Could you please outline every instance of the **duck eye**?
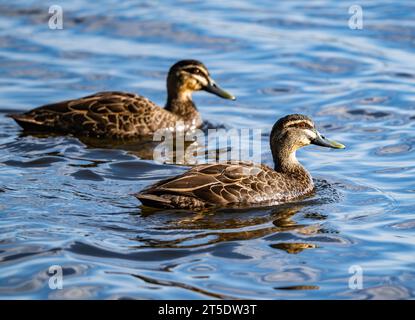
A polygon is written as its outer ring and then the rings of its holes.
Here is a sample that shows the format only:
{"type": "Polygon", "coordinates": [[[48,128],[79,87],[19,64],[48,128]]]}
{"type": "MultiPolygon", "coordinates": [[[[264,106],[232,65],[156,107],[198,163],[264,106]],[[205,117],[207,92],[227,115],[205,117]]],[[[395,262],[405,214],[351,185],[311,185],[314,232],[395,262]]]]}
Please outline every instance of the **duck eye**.
{"type": "Polygon", "coordinates": [[[188,72],[192,74],[199,74],[202,72],[197,68],[190,68],[186,70],[188,71],[188,72]]]}

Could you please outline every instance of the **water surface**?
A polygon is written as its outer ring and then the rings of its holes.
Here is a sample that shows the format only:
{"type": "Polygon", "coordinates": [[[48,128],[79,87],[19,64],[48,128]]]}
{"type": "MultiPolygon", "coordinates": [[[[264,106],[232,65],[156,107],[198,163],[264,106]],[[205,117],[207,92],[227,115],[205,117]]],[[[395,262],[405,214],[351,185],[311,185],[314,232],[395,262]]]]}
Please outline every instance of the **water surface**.
{"type": "Polygon", "coordinates": [[[52,2],[20,1],[0,5],[0,298],[15,299],[118,299],[122,298],[163,299],[249,298],[258,299],[407,299],[415,296],[415,219],[414,148],[415,106],[413,97],[415,49],[414,2],[360,1],[364,11],[364,30],[349,30],[349,1],[251,1],[146,1],[142,2],[106,0],[98,2],[64,1],[64,30],[48,29],[48,9],[52,2]],[[201,215],[169,211],[156,213],[144,210],[132,195],[151,183],[183,171],[185,167],[159,164],[142,159],[130,150],[87,145],[74,137],[22,135],[18,126],[4,114],[30,109],[49,102],[78,97],[102,90],[122,90],[141,93],[162,106],[165,98],[165,75],[170,65],[183,57],[200,59],[207,65],[217,82],[237,96],[237,102],[230,102],[202,92],[194,95],[204,119],[216,126],[231,128],[259,128],[263,130],[263,162],[271,164],[267,135],[276,119],[290,113],[304,113],[311,116],[324,134],[345,144],[347,149],[342,151],[311,147],[302,149],[297,155],[316,180],[316,192],[312,197],[287,205],[261,209],[227,210],[201,215]],[[53,265],[63,266],[64,286],[62,290],[50,290],[48,269],[53,265]],[[363,269],[363,289],[354,290],[349,287],[350,269],[353,265],[363,269]]]}

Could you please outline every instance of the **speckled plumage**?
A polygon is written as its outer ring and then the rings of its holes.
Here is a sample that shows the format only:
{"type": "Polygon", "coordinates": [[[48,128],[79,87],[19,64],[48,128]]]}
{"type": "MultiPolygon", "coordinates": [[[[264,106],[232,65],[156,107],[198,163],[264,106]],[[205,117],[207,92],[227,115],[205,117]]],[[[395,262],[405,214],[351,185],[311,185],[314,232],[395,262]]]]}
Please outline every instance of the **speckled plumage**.
{"type": "Polygon", "coordinates": [[[45,105],[22,114],[10,115],[20,126],[29,131],[41,131],[63,133],[102,138],[126,139],[152,135],[157,129],[166,129],[171,131],[180,130],[185,131],[200,127],[202,123],[201,117],[192,100],[191,95],[192,91],[205,90],[225,98],[234,99],[234,97],[217,87],[203,64],[195,60],[183,60],[172,66],[167,77],[167,84],[168,94],[166,107],[162,108],[144,97],[136,94],[114,91],[98,93],[77,99],[45,105]]]}
{"type": "Polygon", "coordinates": [[[176,122],[181,120],[187,130],[201,125],[201,119],[198,113],[188,119],[184,119],[164,109],[159,107],[145,97],[129,93],[119,92],[101,92],[93,95],[74,100],[65,101],[40,107],[22,115],[13,115],[12,117],[24,128],[28,130],[43,131],[53,131],[67,133],[78,134],[82,136],[88,136],[112,138],[133,138],[137,136],[143,136],[152,134],[158,129],[163,128],[174,130],[176,122]]]}
{"type": "Polygon", "coordinates": [[[200,210],[211,207],[238,206],[248,206],[258,204],[273,204],[285,202],[311,193],[314,188],[313,180],[309,173],[295,158],[295,152],[298,148],[311,143],[320,136],[315,129],[312,121],[307,117],[300,115],[291,115],[281,119],[274,125],[270,138],[271,148],[273,155],[275,167],[274,169],[262,164],[256,164],[248,162],[237,162],[199,165],[180,175],[169,179],[163,180],[143,190],[135,196],[144,204],[151,207],[172,208],[196,210],[200,210]]]}
{"type": "Polygon", "coordinates": [[[145,204],[154,205],[160,202],[161,206],[168,208],[191,209],[195,210],[215,206],[226,206],[230,204],[246,205],[278,201],[283,202],[308,193],[314,189],[311,177],[304,170],[296,173],[285,174],[277,172],[265,165],[243,162],[233,163],[198,165],[183,174],[172,179],[165,180],[142,191],[137,197],[145,204]]]}

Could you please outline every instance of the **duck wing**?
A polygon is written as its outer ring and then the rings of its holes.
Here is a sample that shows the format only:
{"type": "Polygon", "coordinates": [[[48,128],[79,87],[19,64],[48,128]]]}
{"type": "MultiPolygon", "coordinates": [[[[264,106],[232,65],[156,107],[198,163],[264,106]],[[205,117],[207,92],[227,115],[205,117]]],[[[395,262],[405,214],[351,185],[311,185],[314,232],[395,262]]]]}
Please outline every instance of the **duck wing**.
{"type": "Polygon", "coordinates": [[[236,162],[238,163],[210,164],[197,166],[181,175],[161,181],[145,189],[135,196],[145,205],[155,207],[193,209],[197,209],[215,206],[224,206],[234,203],[243,204],[256,203],[267,200],[273,195],[273,192],[271,179],[277,178],[278,174],[270,168],[264,165],[257,165],[247,162],[236,162]]]}
{"type": "Polygon", "coordinates": [[[100,137],[101,136],[117,138],[126,138],[151,134],[155,128],[159,128],[162,121],[168,123],[174,119],[174,115],[164,109],[159,107],[146,98],[138,95],[129,93],[112,91],[113,92],[101,92],[74,100],[69,100],[42,106],[23,114],[14,115],[10,115],[14,120],[26,130],[39,131],[52,131],[100,137]]]}

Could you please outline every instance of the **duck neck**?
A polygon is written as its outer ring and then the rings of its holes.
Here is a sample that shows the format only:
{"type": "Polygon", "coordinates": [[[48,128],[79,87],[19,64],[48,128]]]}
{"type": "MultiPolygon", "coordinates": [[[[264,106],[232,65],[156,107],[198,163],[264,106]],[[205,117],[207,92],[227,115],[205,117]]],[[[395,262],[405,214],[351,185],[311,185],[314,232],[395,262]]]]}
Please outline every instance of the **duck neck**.
{"type": "Polygon", "coordinates": [[[184,91],[168,90],[168,95],[166,104],[165,109],[178,116],[185,121],[191,121],[195,119],[199,119],[200,117],[196,107],[192,100],[191,91],[184,91]]]}
{"type": "Polygon", "coordinates": [[[294,148],[285,147],[280,142],[272,151],[274,163],[274,170],[281,173],[286,174],[305,175],[309,176],[308,172],[298,161],[296,157],[296,149],[294,148]]]}

